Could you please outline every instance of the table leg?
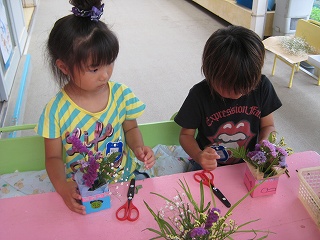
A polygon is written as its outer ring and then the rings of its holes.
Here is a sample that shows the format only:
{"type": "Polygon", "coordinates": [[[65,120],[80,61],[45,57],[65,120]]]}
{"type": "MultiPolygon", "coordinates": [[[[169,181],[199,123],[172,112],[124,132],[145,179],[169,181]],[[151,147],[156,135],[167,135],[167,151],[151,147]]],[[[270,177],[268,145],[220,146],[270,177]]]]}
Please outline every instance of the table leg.
{"type": "Polygon", "coordinates": [[[292,86],[293,79],[295,71],[297,67],[297,66],[298,65],[294,64],[293,63],[292,68],[289,84],[288,87],[291,88],[292,86]]]}
{"type": "Polygon", "coordinates": [[[275,73],[275,71],[276,63],[277,55],[275,53],[274,60],[272,71],[272,77],[275,73]]]}

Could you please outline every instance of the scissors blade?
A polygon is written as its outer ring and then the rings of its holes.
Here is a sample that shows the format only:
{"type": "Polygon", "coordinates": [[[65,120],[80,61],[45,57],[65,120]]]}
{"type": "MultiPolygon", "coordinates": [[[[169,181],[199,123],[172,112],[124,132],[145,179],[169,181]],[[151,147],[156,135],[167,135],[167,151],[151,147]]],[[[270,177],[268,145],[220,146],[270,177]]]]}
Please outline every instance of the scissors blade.
{"type": "Polygon", "coordinates": [[[231,206],[230,202],[227,199],[220,190],[213,185],[211,185],[211,189],[212,187],[213,192],[218,199],[227,207],[230,208],[231,206]]]}
{"type": "Polygon", "coordinates": [[[135,179],[131,179],[127,195],[128,199],[128,200],[132,200],[134,196],[135,188],[135,179]]]}

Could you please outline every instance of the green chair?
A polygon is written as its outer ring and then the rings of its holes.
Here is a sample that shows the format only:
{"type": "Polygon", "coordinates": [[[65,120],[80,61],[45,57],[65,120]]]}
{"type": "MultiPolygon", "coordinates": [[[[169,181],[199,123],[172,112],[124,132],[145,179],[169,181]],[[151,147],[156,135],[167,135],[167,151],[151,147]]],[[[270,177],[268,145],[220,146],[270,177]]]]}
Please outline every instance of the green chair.
{"type": "MultiPolygon", "coordinates": [[[[0,174],[11,173],[15,171],[23,172],[24,171],[33,171],[45,169],[45,162],[44,139],[40,136],[25,136],[21,137],[0,139],[0,174]]],[[[149,146],[152,148],[158,144],[169,145],[179,145],[179,137],[180,127],[175,122],[170,120],[171,121],[155,122],[151,123],[139,124],[140,129],[144,140],[145,145],[149,146]]],[[[29,124],[27,125],[22,125],[0,128],[0,133],[7,133],[17,131],[29,130],[34,128],[36,124],[29,124]]]]}

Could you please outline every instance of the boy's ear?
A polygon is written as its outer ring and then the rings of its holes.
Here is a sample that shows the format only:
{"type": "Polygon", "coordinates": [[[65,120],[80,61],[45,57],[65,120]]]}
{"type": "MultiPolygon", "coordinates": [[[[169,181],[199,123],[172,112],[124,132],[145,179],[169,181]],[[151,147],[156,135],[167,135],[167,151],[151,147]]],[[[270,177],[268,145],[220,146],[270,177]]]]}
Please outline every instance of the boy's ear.
{"type": "Polygon", "coordinates": [[[69,70],[67,66],[61,59],[57,59],[56,61],[56,65],[65,75],[69,75],[69,70]]]}

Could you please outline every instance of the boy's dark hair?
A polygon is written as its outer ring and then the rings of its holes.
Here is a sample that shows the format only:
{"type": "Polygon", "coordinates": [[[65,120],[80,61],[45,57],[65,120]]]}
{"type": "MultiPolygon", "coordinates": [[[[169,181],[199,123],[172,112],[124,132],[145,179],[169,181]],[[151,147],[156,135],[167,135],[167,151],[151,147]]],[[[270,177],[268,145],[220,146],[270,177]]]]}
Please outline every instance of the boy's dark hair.
{"type": "Polygon", "coordinates": [[[232,91],[235,93],[244,95],[255,89],[260,82],[261,78],[261,71],[264,63],[265,53],[265,48],[259,36],[249,29],[239,26],[231,26],[220,29],[213,33],[207,41],[204,48],[202,59],[202,70],[205,77],[212,90],[217,89],[222,89],[232,91]]]}
{"type": "MultiPolygon", "coordinates": [[[[59,59],[63,61],[67,66],[72,75],[76,69],[78,71],[83,70],[90,58],[92,66],[107,65],[113,63],[117,58],[119,50],[119,43],[117,38],[114,33],[110,30],[104,22],[100,21],[93,21],[88,17],[81,17],[71,14],[56,21],[53,28],[50,33],[47,43],[47,54],[51,69],[61,88],[70,81],[70,76],[66,76],[56,65],[56,60],[59,59]]],[[[100,8],[101,6],[101,0],[69,0],[70,3],[79,9],[87,11],[92,9],[93,6],[100,8]]]]}

